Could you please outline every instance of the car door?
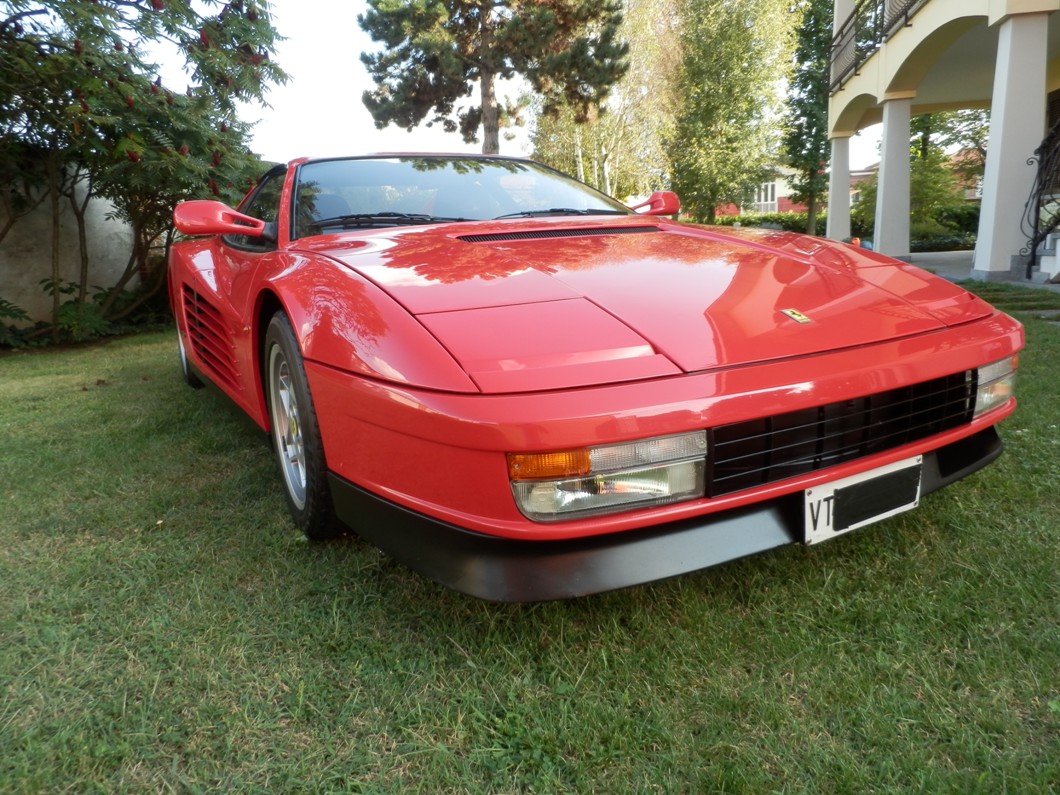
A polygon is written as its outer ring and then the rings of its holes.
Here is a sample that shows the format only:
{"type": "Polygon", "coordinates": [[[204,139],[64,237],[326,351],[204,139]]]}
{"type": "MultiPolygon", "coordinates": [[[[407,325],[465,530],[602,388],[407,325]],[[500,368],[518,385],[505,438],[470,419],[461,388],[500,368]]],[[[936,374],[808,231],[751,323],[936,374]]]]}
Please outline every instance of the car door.
{"type": "Polygon", "coordinates": [[[273,233],[258,237],[238,234],[226,235],[218,239],[217,257],[218,261],[217,286],[219,297],[230,305],[234,315],[246,323],[250,323],[255,291],[256,277],[264,262],[272,258],[277,250],[276,232],[278,228],[279,212],[286,171],[282,169],[274,169],[264,176],[257,187],[241,205],[239,209],[243,214],[265,221],[273,233]]]}

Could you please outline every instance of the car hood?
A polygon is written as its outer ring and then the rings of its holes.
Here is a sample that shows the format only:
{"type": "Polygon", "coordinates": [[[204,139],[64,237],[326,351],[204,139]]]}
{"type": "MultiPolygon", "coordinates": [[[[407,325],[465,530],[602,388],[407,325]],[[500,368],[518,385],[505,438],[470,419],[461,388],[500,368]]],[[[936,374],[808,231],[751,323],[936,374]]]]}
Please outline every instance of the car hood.
{"type": "Polygon", "coordinates": [[[991,307],[962,289],[911,266],[845,244],[783,232],[701,227],[634,216],[615,219],[566,219],[447,225],[315,238],[299,247],[337,259],[379,285],[427,327],[485,392],[530,391],[664,376],[815,354],[934,331],[988,315],[991,307]]]}

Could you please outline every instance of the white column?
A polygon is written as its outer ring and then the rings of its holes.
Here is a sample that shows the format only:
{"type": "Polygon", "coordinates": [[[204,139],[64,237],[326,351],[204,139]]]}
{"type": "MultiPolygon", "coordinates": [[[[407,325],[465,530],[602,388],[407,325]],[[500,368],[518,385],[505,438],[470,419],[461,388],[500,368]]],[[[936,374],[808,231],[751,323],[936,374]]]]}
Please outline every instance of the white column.
{"type": "Polygon", "coordinates": [[[1000,26],[980,219],[972,277],[981,280],[998,280],[1012,278],[1012,257],[1029,243],[1020,230],[1020,221],[1035,178],[1036,165],[1028,165],[1027,160],[1040,144],[1045,132],[1046,116],[1046,95],[1047,13],[1038,13],[1008,17],[1000,26]]]}
{"type": "MultiPolygon", "coordinates": [[[[850,237],[850,177],[849,154],[849,134],[836,134],[831,139],[831,152],[828,194],[828,210],[826,228],[826,236],[831,239],[842,240],[850,237]]],[[[838,49],[832,52],[833,72],[842,69],[854,55],[854,43],[853,28],[851,28],[844,40],[839,43],[838,49]]],[[[856,0],[834,0],[833,9],[833,36],[838,35],[842,27],[854,12],[856,0]]]]}
{"type": "Polygon", "coordinates": [[[875,251],[894,257],[908,259],[910,250],[910,129],[912,93],[885,95],[883,106],[883,126],[881,150],[881,157],[875,213],[875,228],[873,240],[875,251]]]}
{"type": "Polygon", "coordinates": [[[831,149],[826,236],[831,239],[842,240],[850,237],[850,191],[849,136],[831,138],[831,149]]]}

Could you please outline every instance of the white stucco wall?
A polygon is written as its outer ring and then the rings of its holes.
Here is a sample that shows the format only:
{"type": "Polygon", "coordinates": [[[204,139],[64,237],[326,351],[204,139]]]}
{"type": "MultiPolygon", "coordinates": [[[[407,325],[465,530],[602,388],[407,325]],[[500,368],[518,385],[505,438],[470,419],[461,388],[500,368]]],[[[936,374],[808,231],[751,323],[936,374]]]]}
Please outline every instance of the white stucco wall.
{"type": "MultiPolygon", "coordinates": [[[[0,244],[0,297],[24,309],[33,320],[51,320],[52,298],[41,289],[40,280],[51,278],[51,202],[46,199],[34,212],[20,219],[0,244]]],[[[90,289],[96,286],[109,287],[117,282],[124,270],[132,247],[132,235],[126,224],[105,218],[112,207],[106,200],[92,199],[87,209],[86,220],[90,266],[89,281],[90,289]]],[[[76,218],[64,197],[60,203],[60,264],[62,281],[80,282],[80,257],[76,218]]],[[[0,210],[0,224],[5,221],[0,210]]]]}

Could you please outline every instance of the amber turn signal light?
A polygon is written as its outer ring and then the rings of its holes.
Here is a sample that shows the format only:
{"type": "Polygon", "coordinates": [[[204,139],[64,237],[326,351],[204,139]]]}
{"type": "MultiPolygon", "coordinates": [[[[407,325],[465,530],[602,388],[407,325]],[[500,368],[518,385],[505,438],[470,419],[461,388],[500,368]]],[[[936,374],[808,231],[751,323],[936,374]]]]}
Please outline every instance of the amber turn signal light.
{"type": "Polygon", "coordinates": [[[509,453],[507,457],[509,478],[514,481],[563,478],[586,475],[591,472],[590,450],[586,449],[559,451],[540,453],[509,453]]]}

